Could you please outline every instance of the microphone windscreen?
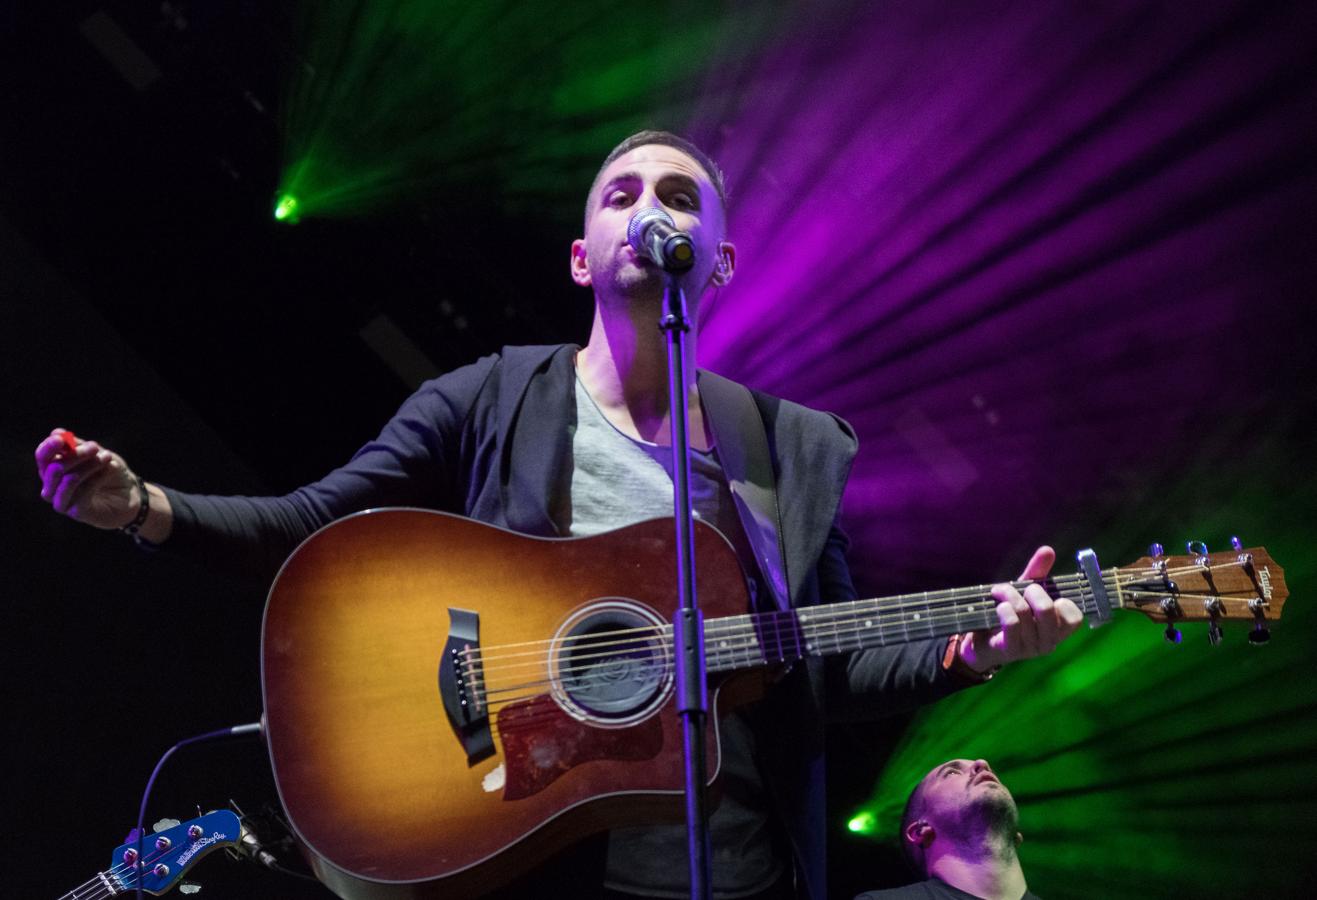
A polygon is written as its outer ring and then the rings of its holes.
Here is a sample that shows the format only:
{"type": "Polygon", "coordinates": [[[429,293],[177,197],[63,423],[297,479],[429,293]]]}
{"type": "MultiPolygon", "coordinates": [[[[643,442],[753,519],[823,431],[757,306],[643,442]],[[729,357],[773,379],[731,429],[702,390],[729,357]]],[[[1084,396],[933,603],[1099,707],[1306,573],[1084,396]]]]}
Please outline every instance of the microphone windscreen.
{"type": "Polygon", "coordinates": [[[627,236],[629,245],[639,253],[645,253],[644,238],[645,231],[651,224],[656,222],[664,224],[675,231],[676,227],[675,223],[665,211],[656,207],[647,207],[636,212],[631,219],[628,225],[627,236]]]}

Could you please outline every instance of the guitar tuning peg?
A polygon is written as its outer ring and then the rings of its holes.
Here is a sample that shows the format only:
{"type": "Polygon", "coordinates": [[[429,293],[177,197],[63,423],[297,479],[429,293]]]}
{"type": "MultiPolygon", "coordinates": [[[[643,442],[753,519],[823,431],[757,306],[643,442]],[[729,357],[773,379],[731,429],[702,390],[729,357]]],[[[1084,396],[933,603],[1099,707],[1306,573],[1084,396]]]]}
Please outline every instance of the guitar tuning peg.
{"type": "Polygon", "coordinates": [[[1255,646],[1263,644],[1269,641],[1270,635],[1264,616],[1263,608],[1260,602],[1254,601],[1249,604],[1255,616],[1253,629],[1249,633],[1248,640],[1250,644],[1255,646]]]}
{"type": "Polygon", "coordinates": [[[1209,552],[1207,545],[1201,541],[1188,541],[1186,544],[1186,551],[1194,555],[1196,564],[1200,566],[1207,566],[1209,562],[1208,556],[1209,552]]]}
{"type": "Polygon", "coordinates": [[[1182,634],[1173,624],[1169,623],[1165,627],[1164,638],[1168,643],[1177,644],[1181,643],[1182,639],[1182,634]]]}
{"type": "Polygon", "coordinates": [[[1242,542],[1238,536],[1231,536],[1231,545],[1234,550],[1238,552],[1243,550],[1242,542]]]}
{"type": "Polygon", "coordinates": [[[1220,597],[1214,596],[1204,601],[1204,606],[1210,620],[1207,634],[1209,642],[1212,646],[1219,646],[1223,637],[1223,632],[1220,626],[1220,617],[1225,613],[1225,607],[1220,597]]]}
{"type": "Polygon", "coordinates": [[[1155,559],[1162,557],[1164,554],[1164,546],[1160,543],[1153,542],[1149,547],[1148,550],[1149,555],[1155,559]]]}

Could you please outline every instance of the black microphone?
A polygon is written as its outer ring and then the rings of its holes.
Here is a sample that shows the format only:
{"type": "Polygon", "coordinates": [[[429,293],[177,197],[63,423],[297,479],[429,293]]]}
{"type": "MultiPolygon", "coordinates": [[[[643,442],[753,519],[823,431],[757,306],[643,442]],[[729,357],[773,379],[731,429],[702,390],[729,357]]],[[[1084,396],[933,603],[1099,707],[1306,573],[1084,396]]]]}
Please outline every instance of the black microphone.
{"type": "Polygon", "coordinates": [[[663,210],[655,207],[647,207],[637,212],[630,220],[627,232],[628,242],[635,251],[671,273],[687,272],[695,263],[693,243],[689,234],[678,230],[672,218],[663,210]]]}

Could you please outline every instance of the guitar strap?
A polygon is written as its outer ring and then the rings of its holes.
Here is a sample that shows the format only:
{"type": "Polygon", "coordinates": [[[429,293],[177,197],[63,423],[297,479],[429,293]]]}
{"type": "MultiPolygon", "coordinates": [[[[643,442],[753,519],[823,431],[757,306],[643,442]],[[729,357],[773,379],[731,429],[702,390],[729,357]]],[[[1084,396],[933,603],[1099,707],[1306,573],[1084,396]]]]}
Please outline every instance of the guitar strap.
{"type": "Polygon", "coordinates": [[[745,386],[702,369],[697,375],[702,406],[743,527],[776,607],[783,611],[790,607],[789,582],[774,469],[763,419],[751,393],[745,386]]]}

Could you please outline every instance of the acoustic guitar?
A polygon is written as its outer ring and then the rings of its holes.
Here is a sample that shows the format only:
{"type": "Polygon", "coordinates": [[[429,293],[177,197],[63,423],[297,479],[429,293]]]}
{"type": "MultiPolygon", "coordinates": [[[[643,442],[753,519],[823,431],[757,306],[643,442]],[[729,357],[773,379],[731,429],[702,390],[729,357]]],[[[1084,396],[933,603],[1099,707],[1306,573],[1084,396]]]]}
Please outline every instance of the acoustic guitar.
{"type": "MultiPolygon", "coordinates": [[[[585,835],[621,825],[683,821],[682,740],[673,701],[672,616],[675,610],[675,529],[670,518],[648,521],[595,537],[562,540],[530,537],[440,512],[387,508],[349,516],[318,531],[290,556],[272,585],[262,630],[262,667],[267,739],[277,787],[291,824],[319,878],[347,900],[469,896],[491,889],[585,835]]],[[[996,627],[991,585],[753,614],[738,557],[716,528],[696,522],[696,587],[704,617],[711,714],[706,757],[712,782],[719,770],[717,714],[726,711],[734,677],[799,660],[996,627]]],[[[1263,642],[1287,595],[1283,572],[1260,547],[1213,554],[1194,544],[1188,556],[1146,556],[1125,568],[1102,571],[1092,551],[1080,552],[1078,573],[1044,580],[1053,596],[1071,598],[1095,627],[1118,609],[1135,609],[1173,629],[1176,622],[1205,621],[1214,642],[1228,619],[1251,623],[1250,640],[1263,642]]]]}

